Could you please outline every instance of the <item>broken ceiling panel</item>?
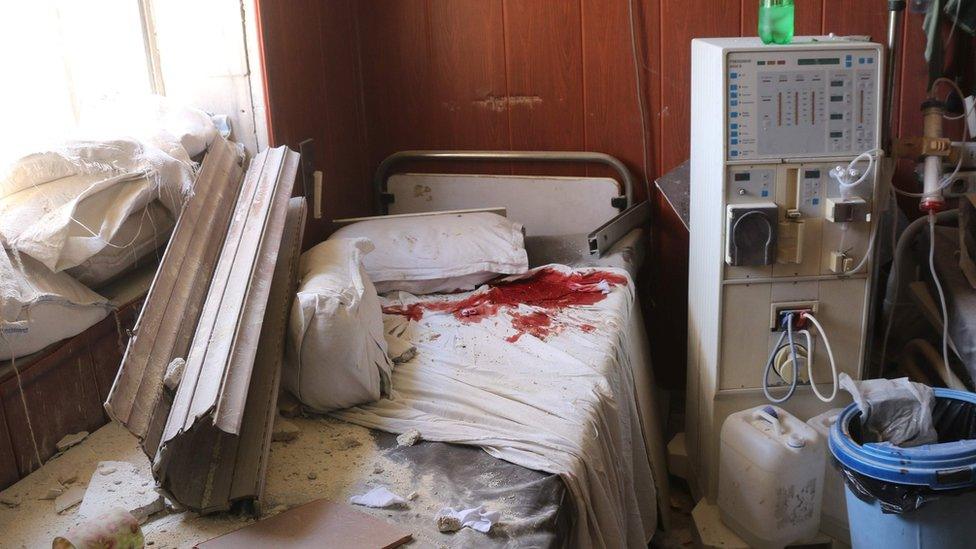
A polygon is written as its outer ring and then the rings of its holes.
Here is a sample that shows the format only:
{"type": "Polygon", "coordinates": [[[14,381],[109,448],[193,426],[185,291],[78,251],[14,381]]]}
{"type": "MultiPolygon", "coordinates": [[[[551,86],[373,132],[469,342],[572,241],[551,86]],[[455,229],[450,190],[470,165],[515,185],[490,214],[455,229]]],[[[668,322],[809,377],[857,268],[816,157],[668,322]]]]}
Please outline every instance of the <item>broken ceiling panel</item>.
{"type": "Polygon", "coordinates": [[[260,153],[249,167],[187,356],[185,369],[171,408],[152,469],[161,487],[190,509],[204,513],[229,509],[234,501],[259,499],[273,424],[290,295],[294,293],[305,213],[304,198],[289,203],[298,167],[298,154],[280,147],[260,153]]]}
{"type": "Polygon", "coordinates": [[[153,459],[153,472],[161,488],[186,507],[199,512],[225,510],[238,501],[258,500],[263,488],[275,412],[290,296],[294,294],[306,212],[304,198],[291,199],[300,156],[284,147],[264,151],[253,159],[244,175],[235,146],[220,139],[208,152],[191,198],[179,220],[147,299],[106,406],[110,415],[139,437],[144,451],[153,459]],[[181,376],[168,367],[175,359],[185,360],[181,376]],[[166,377],[179,380],[174,390],[163,385],[166,377]]]}
{"type": "Polygon", "coordinates": [[[182,504],[193,510],[205,513],[229,509],[237,501],[259,501],[262,494],[276,408],[284,341],[290,304],[297,285],[298,263],[307,208],[303,198],[293,198],[289,200],[284,232],[280,239],[280,253],[275,267],[259,338],[239,431],[237,435],[223,431],[216,426],[211,415],[202,418],[189,429],[181,432],[162,446],[153,467],[154,473],[162,488],[182,504]]]}
{"type": "Polygon", "coordinates": [[[262,322],[283,233],[288,203],[293,189],[299,161],[298,154],[280,147],[263,151],[251,163],[235,210],[186,361],[186,368],[162,437],[163,445],[182,431],[189,430],[198,419],[211,415],[214,424],[223,431],[236,434],[239,430],[262,322]]]}
{"type": "Polygon", "coordinates": [[[223,244],[243,175],[243,158],[235,144],[218,137],[207,152],[192,193],[178,221],[145,301],[105,407],[110,417],[123,424],[140,439],[149,456],[154,455],[160,431],[168,413],[168,399],[164,398],[163,380],[167,367],[174,358],[186,356],[197,318],[205,300],[211,277],[223,244]],[[156,424],[156,437],[150,434],[152,425],[156,424]]]}

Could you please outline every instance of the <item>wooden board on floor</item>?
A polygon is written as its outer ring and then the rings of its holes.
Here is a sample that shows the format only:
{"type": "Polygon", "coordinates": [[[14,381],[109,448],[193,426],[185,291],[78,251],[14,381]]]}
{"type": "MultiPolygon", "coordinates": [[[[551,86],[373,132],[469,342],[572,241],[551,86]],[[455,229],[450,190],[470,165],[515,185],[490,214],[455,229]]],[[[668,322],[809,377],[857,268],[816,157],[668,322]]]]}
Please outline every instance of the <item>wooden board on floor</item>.
{"type": "Polygon", "coordinates": [[[273,547],[306,548],[339,547],[350,549],[392,549],[410,541],[413,535],[398,526],[386,522],[354,509],[347,505],[319,499],[197,545],[197,549],[243,549],[273,547]]]}

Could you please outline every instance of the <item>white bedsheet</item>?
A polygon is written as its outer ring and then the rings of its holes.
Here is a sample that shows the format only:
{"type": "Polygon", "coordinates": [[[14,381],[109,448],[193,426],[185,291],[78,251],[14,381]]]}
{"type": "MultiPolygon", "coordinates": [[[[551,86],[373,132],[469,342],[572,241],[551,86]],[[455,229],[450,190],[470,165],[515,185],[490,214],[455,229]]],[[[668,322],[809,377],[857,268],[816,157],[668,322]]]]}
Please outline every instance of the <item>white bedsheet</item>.
{"type": "MultiPolygon", "coordinates": [[[[444,301],[463,301],[488,288],[460,294],[419,298],[405,294],[383,298],[387,311],[399,309],[408,314],[384,314],[386,332],[409,340],[419,349],[416,358],[395,368],[393,376],[393,398],[335,413],[336,417],[364,426],[397,433],[417,428],[427,440],[476,445],[495,457],[532,469],[560,474],[574,499],[577,515],[571,547],[645,547],[656,526],[655,490],[637,410],[632,369],[634,342],[628,341],[627,332],[636,317],[633,283],[625,270],[605,269],[624,283],[597,285],[606,291],[595,304],[560,307],[507,306],[453,310],[444,301]],[[544,311],[548,327],[514,320],[544,311]]],[[[590,273],[594,270],[547,266],[561,273],[590,273]]]]}

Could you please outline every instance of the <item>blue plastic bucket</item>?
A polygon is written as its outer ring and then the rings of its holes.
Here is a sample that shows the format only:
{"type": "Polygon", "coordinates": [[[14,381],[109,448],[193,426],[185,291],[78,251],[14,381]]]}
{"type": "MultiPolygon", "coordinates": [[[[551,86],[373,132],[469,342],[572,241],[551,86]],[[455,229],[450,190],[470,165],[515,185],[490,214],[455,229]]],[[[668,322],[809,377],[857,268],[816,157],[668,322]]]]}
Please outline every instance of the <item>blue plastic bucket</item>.
{"type": "Polygon", "coordinates": [[[847,407],[830,430],[829,447],[844,474],[852,546],[856,549],[881,547],[885,549],[973,547],[976,542],[976,411],[976,394],[962,391],[935,388],[936,401],[933,416],[940,442],[911,448],[903,448],[884,443],[860,443],[860,410],[853,404],[847,407]]]}

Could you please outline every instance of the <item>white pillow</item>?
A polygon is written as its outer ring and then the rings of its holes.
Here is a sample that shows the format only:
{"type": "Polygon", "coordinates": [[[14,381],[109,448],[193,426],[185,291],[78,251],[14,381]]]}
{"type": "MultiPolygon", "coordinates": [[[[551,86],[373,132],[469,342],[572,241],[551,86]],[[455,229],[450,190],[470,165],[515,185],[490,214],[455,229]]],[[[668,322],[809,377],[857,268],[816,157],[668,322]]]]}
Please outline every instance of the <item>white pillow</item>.
{"type": "Polygon", "coordinates": [[[367,239],[332,239],[317,245],[302,255],[299,274],[300,284],[291,311],[282,384],[306,406],[318,412],[326,412],[375,401],[389,393],[392,364],[387,354],[387,345],[384,337],[381,308],[377,294],[362,265],[363,256],[373,249],[367,239]]]}
{"type": "Polygon", "coordinates": [[[444,214],[416,217],[395,217],[362,221],[340,229],[329,238],[365,237],[373,243],[375,250],[364,258],[364,266],[380,294],[396,290],[419,294],[468,290],[499,275],[521,274],[528,270],[528,260],[524,245],[522,225],[494,213],[481,212],[461,214],[444,214]]]}
{"type": "Polygon", "coordinates": [[[38,262],[25,255],[21,255],[19,260],[4,248],[0,247],[0,355],[0,361],[33,353],[63,339],[74,336],[100,321],[107,315],[110,308],[108,300],[87,288],[64,273],[53,273],[38,262]]]}

